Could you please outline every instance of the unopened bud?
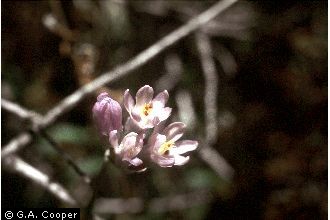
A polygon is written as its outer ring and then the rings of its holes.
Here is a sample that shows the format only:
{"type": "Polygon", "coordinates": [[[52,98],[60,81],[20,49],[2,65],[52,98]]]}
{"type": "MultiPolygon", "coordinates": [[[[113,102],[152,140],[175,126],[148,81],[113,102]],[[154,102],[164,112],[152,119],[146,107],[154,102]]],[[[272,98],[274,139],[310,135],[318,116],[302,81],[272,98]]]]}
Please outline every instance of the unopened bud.
{"type": "Polygon", "coordinates": [[[110,96],[106,93],[102,93],[97,97],[97,101],[95,104],[93,108],[93,117],[98,128],[100,133],[104,135],[108,136],[110,132],[114,130],[118,130],[118,131],[122,130],[122,109],[119,103],[116,101],[110,98],[110,96]]]}

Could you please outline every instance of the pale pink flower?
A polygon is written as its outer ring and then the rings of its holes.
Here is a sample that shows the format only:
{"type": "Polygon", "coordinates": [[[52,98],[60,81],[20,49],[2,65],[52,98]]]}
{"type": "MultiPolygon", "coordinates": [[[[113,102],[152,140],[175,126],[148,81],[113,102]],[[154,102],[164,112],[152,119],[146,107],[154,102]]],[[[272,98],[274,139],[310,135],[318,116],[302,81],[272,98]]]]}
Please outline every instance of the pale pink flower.
{"type": "Polygon", "coordinates": [[[140,128],[144,129],[148,128],[152,128],[160,122],[166,120],[170,115],[172,109],[168,107],[164,107],[169,97],[167,90],[162,91],[153,99],[154,92],[152,87],[146,85],[139,89],[136,95],[136,104],[128,89],[124,92],[124,105],[131,117],[133,122],[137,124],[140,128]]]}
{"type": "Polygon", "coordinates": [[[171,167],[174,165],[178,165],[178,166],[186,164],[189,160],[189,156],[184,156],[180,155],[187,152],[192,151],[196,149],[198,145],[197,141],[190,140],[186,140],[178,141],[183,135],[185,126],[184,123],[178,122],[174,122],[166,127],[161,133],[155,133],[151,136],[149,140],[150,152],[151,160],[158,164],[159,166],[164,167],[171,167]]]}
{"type": "Polygon", "coordinates": [[[136,166],[140,166],[144,162],[136,156],[139,154],[143,147],[143,142],[144,134],[138,134],[134,132],[131,132],[126,135],[122,140],[120,144],[119,143],[118,133],[117,130],[115,130],[110,132],[109,137],[109,141],[112,146],[113,146],[116,156],[120,158],[122,161],[126,161],[132,165],[136,166]]]}
{"type": "Polygon", "coordinates": [[[105,92],[100,94],[97,98],[97,102],[94,104],[93,109],[93,117],[95,121],[97,127],[99,131],[102,135],[109,135],[110,132],[114,130],[122,130],[122,109],[119,103],[116,101],[110,98],[110,96],[105,92]]]}

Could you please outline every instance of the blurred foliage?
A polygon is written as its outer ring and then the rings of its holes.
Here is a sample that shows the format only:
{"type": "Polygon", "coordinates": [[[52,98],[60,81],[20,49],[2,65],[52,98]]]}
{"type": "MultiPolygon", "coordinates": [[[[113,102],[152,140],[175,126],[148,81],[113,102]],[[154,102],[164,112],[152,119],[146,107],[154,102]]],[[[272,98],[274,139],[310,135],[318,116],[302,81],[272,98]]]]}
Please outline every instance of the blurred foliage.
{"type": "MultiPolygon", "coordinates": [[[[126,214],[108,215],[112,219],[325,219],[327,215],[327,150],[327,92],[328,88],[327,59],[327,1],[241,1],[204,27],[203,31],[210,37],[219,79],[218,103],[219,111],[219,132],[218,141],[213,147],[227,159],[236,171],[233,181],[227,182],[210,169],[194,152],[187,166],[164,169],[154,166],[144,173],[128,174],[112,164],[102,167],[103,156],[107,141],[100,139],[92,123],[91,112],[95,97],[88,97],[58,121],[47,129],[47,133],[60,145],[61,149],[70,154],[81,168],[97,180],[97,197],[140,197],[148,201],[153,198],[205,190],[211,191],[212,199],[204,204],[183,210],[160,213],[145,211],[136,215],[126,214]]],[[[2,97],[11,100],[40,113],[45,113],[66,96],[102,73],[128,60],[167,34],[212,5],[215,1],[175,1],[76,0],[72,1],[2,1],[2,82],[2,97]]],[[[186,137],[195,138],[204,135],[204,81],[194,33],[168,48],[168,49],[128,76],[103,88],[119,101],[126,87],[134,92],[144,84],[156,85],[159,78],[168,74],[167,58],[175,53],[182,64],[181,71],[176,84],[171,85],[169,106],[173,107],[173,119],[179,119],[174,97],[182,88],[190,93],[197,116],[196,126],[190,129],[186,137]]],[[[91,190],[44,139],[37,136],[36,141],[18,153],[28,162],[68,188],[79,200],[88,202],[91,190]]],[[[2,169],[2,207],[63,207],[64,205],[43,189],[27,180],[2,169]]],[[[2,110],[2,144],[4,145],[27,126],[8,112],[2,110]]],[[[83,219],[88,219],[87,215],[83,214],[83,219]]]]}

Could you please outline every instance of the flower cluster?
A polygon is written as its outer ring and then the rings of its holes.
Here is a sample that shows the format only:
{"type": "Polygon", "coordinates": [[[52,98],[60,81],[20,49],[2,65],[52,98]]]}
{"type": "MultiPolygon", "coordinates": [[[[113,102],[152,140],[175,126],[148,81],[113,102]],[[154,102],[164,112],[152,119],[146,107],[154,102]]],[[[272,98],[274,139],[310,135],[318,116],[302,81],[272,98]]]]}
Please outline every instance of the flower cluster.
{"type": "Polygon", "coordinates": [[[178,140],[183,136],[184,132],[185,124],[181,122],[174,122],[165,127],[165,123],[171,113],[172,109],[165,106],[169,97],[169,93],[165,90],[154,97],[154,91],[152,87],[146,85],[139,89],[134,100],[128,89],[124,92],[124,105],[129,115],[124,127],[122,123],[122,109],[119,103],[111,98],[107,93],[102,93],[97,97],[97,101],[93,108],[93,116],[97,127],[101,135],[108,137],[109,142],[116,156],[121,161],[128,164],[132,168],[145,167],[145,161],[150,160],[162,167],[171,167],[174,165],[185,165],[188,161],[190,156],[181,156],[184,154],[197,148],[198,142],[191,140],[178,140]]]}

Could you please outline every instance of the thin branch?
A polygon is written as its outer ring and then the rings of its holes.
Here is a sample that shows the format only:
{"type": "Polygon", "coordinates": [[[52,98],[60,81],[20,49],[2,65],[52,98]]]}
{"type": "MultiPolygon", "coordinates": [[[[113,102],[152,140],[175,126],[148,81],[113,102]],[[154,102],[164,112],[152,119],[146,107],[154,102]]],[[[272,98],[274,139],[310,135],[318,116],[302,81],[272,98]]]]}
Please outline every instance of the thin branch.
{"type": "Polygon", "coordinates": [[[51,31],[60,37],[64,40],[70,42],[75,41],[76,35],[73,31],[72,31],[65,25],[60,22],[57,17],[52,14],[46,14],[42,19],[43,25],[51,31]]]}
{"type": "Polygon", "coordinates": [[[208,203],[213,197],[212,193],[210,191],[204,190],[199,190],[199,191],[178,195],[164,197],[160,198],[156,198],[151,200],[148,206],[148,210],[151,212],[156,212],[156,213],[173,211],[177,210],[181,210],[190,208],[208,203]]]}
{"type": "Polygon", "coordinates": [[[211,147],[216,141],[218,134],[217,106],[218,88],[218,78],[215,64],[213,59],[212,52],[211,43],[209,37],[203,33],[201,32],[196,34],[196,41],[198,49],[200,53],[202,65],[203,72],[205,80],[205,92],[204,96],[205,118],[206,123],[205,130],[205,142],[206,142],[199,152],[202,159],[219,175],[225,179],[229,181],[231,180],[234,172],[233,168],[227,162],[216,150],[211,147]]]}
{"type": "MultiPolygon", "coordinates": [[[[192,32],[199,28],[214,18],[219,14],[234,4],[238,0],[224,0],[215,4],[207,10],[177,29],[161,39],[153,45],[139,54],[128,62],[119,66],[111,71],[105,73],[91,82],[85,85],[70,95],[49,111],[43,118],[42,122],[39,126],[44,129],[55,121],[62,115],[70,110],[82,100],[86,96],[95,91],[102,86],[120,78],[128,74],[134,70],[142,66],[164,50],[192,32]]],[[[23,144],[12,139],[11,144],[13,145],[7,145],[2,149],[8,152],[15,152],[13,149],[19,149],[23,146],[18,146],[13,144],[23,144]],[[6,149],[10,147],[11,149],[6,149]]],[[[14,139],[20,137],[24,134],[21,134],[14,139]]],[[[25,144],[29,144],[29,141],[24,143],[25,144]]]]}
{"type": "Polygon", "coordinates": [[[205,80],[204,108],[206,125],[205,128],[205,138],[208,145],[211,145],[215,143],[217,136],[217,108],[218,86],[218,78],[216,69],[215,64],[213,60],[211,45],[210,40],[207,35],[200,32],[196,34],[196,41],[200,54],[202,67],[205,80]]]}
{"type": "Polygon", "coordinates": [[[50,7],[50,8],[53,13],[58,19],[61,24],[66,27],[68,26],[68,23],[66,18],[65,15],[62,4],[60,1],[50,1],[48,2],[50,7]]]}
{"type": "Polygon", "coordinates": [[[99,88],[130,73],[134,70],[140,67],[149,61],[164,50],[203,25],[215,17],[236,2],[238,0],[224,0],[217,3],[213,6],[198,16],[192,19],[184,25],[169,34],[161,39],[153,45],[140,53],[135,57],[124,64],[120,65],[113,70],[105,73],[91,82],[82,87],[78,90],[72,94],[67,97],[56,106],[47,113],[43,121],[43,126],[47,126],[54,122],[60,116],[71,109],[86,96],[91,93],[95,91],[99,88]]]}
{"type": "Polygon", "coordinates": [[[40,118],[42,116],[37,113],[24,108],[21,106],[8,100],[2,98],[1,101],[1,108],[5,109],[5,110],[14,114],[24,120],[28,119],[32,120],[37,117],[40,118]]]}
{"type": "MultiPolygon", "coordinates": [[[[39,114],[33,111],[26,109],[23,107],[15,103],[8,100],[2,98],[1,101],[1,108],[17,116],[23,120],[29,120],[31,124],[31,129],[35,131],[37,130],[38,124],[42,120],[42,116],[39,114]]],[[[7,156],[12,153],[14,153],[21,149],[24,146],[30,143],[32,140],[31,134],[28,132],[22,132],[20,135],[10,141],[6,146],[2,148],[1,153],[1,157],[3,158],[7,156]]]]}
{"type": "Polygon", "coordinates": [[[144,200],[140,198],[130,198],[126,199],[120,198],[99,198],[94,202],[93,207],[93,213],[100,215],[111,214],[135,213],[139,213],[143,211],[144,207],[144,200]]]}
{"type": "Polygon", "coordinates": [[[40,130],[39,132],[40,136],[44,138],[65,160],[69,165],[70,166],[83,178],[86,183],[90,183],[90,177],[83,171],[78,166],[70,155],[61,149],[61,148],[44,130],[40,130]]]}
{"type": "Polygon", "coordinates": [[[95,201],[94,206],[93,212],[98,215],[120,214],[127,213],[139,213],[146,209],[148,212],[159,213],[173,211],[181,210],[190,208],[204,204],[209,203],[213,196],[210,191],[201,190],[194,192],[170,196],[163,197],[159,198],[154,198],[149,201],[147,201],[141,198],[130,198],[126,199],[120,198],[100,198],[95,201]]]}
{"type": "Polygon", "coordinates": [[[162,76],[156,81],[155,86],[156,90],[161,91],[165,90],[165,89],[169,91],[171,90],[177,85],[181,78],[182,72],[183,74],[182,62],[177,54],[169,54],[165,59],[165,65],[166,73],[162,76]]]}
{"type": "Polygon", "coordinates": [[[25,146],[31,143],[32,141],[32,137],[30,133],[26,132],[22,132],[8,143],[8,144],[3,147],[1,151],[1,157],[2,159],[20,150],[25,146]]]}
{"type": "Polygon", "coordinates": [[[176,94],[175,98],[176,104],[178,108],[178,113],[180,121],[181,121],[186,124],[188,130],[194,130],[196,126],[196,113],[193,104],[193,99],[191,94],[186,90],[179,90],[176,94]]]}
{"type": "MultiPolygon", "coordinates": [[[[240,1],[240,2],[224,13],[220,17],[209,22],[201,28],[201,31],[210,36],[223,36],[232,38],[240,40],[245,40],[249,39],[251,34],[249,30],[254,24],[253,9],[250,3],[246,1],[240,1]]],[[[169,4],[168,8],[169,7],[180,14],[181,20],[185,21],[189,18],[197,15],[199,7],[194,7],[193,5],[178,7],[177,5],[173,5],[169,4]]]]}
{"type": "Polygon", "coordinates": [[[198,151],[199,155],[212,169],[212,170],[216,172],[218,176],[219,176],[228,182],[232,180],[234,174],[234,170],[231,165],[227,162],[225,158],[220,155],[218,151],[208,145],[201,143],[200,144],[200,150],[198,151]]]}
{"type": "MultiPolygon", "coordinates": [[[[41,117],[37,112],[30,111],[19,105],[10,101],[1,98],[1,107],[13,114],[25,120],[27,119],[31,120],[33,133],[34,132],[39,135],[49,142],[52,147],[56,150],[77,173],[88,183],[90,182],[90,178],[78,167],[74,161],[71,156],[61,149],[59,145],[42,129],[38,129],[38,123],[40,123],[41,117]]],[[[6,146],[11,146],[3,149],[1,154],[2,158],[3,158],[17,150],[17,146],[27,143],[32,139],[29,133],[22,133],[21,136],[10,143],[6,146]]]]}
{"type": "Polygon", "coordinates": [[[78,204],[77,202],[69,193],[63,186],[56,182],[51,181],[49,177],[44,173],[32,166],[27,163],[19,157],[15,155],[10,155],[2,160],[2,164],[8,169],[13,171],[29,179],[44,188],[56,197],[63,202],[64,202],[71,206],[77,206],[78,204]]]}
{"type": "Polygon", "coordinates": [[[238,68],[237,65],[236,61],[232,53],[223,45],[222,44],[218,44],[218,45],[216,48],[217,53],[216,56],[217,59],[221,65],[224,73],[229,77],[233,77],[236,73],[238,68]]]}

